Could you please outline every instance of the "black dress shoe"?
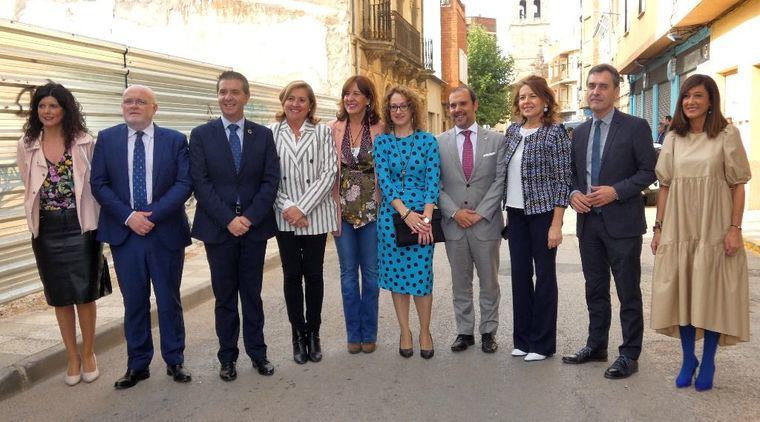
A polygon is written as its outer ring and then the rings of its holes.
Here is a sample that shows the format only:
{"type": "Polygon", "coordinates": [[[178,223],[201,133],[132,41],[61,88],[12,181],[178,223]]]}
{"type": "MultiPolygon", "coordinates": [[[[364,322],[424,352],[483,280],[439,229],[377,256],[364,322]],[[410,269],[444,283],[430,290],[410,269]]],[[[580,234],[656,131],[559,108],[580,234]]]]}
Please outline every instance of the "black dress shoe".
{"type": "Polygon", "coordinates": [[[483,333],[481,341],[482,351],[486,353],[495,353],[498,348],[498,344],[495,340],[494,336],[490,333],[483,333]]]}
{"type": "Polygon", "coordinates": [[[191,375],[189,371],[183,367],[182,363],[174,365],[167,365],[167,372],[166,370],[167,375],[172,376],[175,382],[184,383],[190,382],[192,379],[191,375]]]}
{"type": "Polygon", "coordinates": [[[638,371],[638,365],[637,360],[621,355],[615,361],[604,373],[605,378],[612,379],[622,379],[630,376],[638,371]]]}
{"type": "Polygon", "coordinates": [[[308,356],[310,361],[314,362],[318,362],[322,360],[322,355],[321,348],[320,339],[318,331],[311,330],[308,334],[308,356]]]}
{"type": "Polygon", "coordinates": [[[306,334],[303,330],[299,330],[294,328],[292,341],[293,347],[293,358],[295,362],[299,364],[303,364],[307,362],[309,357],[308,353],[307,338],[306,334]]]}
{"type": "Polygon", "coordinates": [[[252,359],[253,367],[257,369],[258,373],[261,375],[270,376],[274,374],[274,366],[265,358],[260,359],[252,359]]]}
{"type": "Polygon", "coordinates": [[[237,377],[236,366],[234,360],[229,362],[222,362],[221,367],[219,373],[220,378],[225,381],[229,382],[235,380],[237,377]]]}
{"type": "Polygon", "coordinates": [[[139,381],[144,380],[150,377],[150,373],[148,369],[140,370],[128,369],[124,376],[117,380],[114,385],[115,389],[125,389],[130,388],[136,385],[139,381]]]}
{"type": "Polygon", "coordinates": [[[432,335],[430,335],[431,345],[431,349],[426,350],[422,348],[421,339],[420,342],[420,356],[424,359],[431,359],[434,355],[434,347],[432,347],[432,343],[433,343],[432,339],[432,335]]]}
{"type": "MultiPolygon", "coordinates": [[[[403,339],[403,338],[402,334],[400,337],[399,350],[399,355],[405,358],[409,358],[413,356],[414,351],[413,347],[411,348],[403,348],[401,347],[401,343],[403,339]]],[[[412,335],[410,331],[409,335],[411,339],[412,335]]]]}
{"type": "Polygon", "coordinates": [[[454,341],[451,346],[451,350],[454,352],[464,351],[470,346],[475,344],[474,337],[473,335],[465,335],[459,334],[454,341]]]}
{"type": "Polygon", "coordinates": [[[586,346],[577,351],[575,354],[570,355],[566,355],[562,357],[562,362],[568,364],[581,364],[593,361],[596,362],[606,362],[608,358],[606,350],[598,350],[596,351],[590,347],[586,346]]]}

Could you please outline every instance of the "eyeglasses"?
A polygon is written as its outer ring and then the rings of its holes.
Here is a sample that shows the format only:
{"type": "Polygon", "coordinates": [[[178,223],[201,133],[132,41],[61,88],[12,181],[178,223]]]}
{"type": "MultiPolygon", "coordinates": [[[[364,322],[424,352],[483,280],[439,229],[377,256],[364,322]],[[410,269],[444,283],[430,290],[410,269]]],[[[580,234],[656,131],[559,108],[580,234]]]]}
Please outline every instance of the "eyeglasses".
{"type": "Polygon", "coordinates": [[[409,104],[405,104],[397,105],[393,104],[388,106],[389,109],[392,113],[400,111],[403,112],[407,112],[405,111],[409,110],[410,105],[409,104]]]}
{"type": "Polygon", "coordinates": [[[145,106],[149,104],[149,102],[145,100],[141,99],[135,99],[129,98],[123,100],[122,104],[126,106],[138,105],[139,106],[145,106]]]}

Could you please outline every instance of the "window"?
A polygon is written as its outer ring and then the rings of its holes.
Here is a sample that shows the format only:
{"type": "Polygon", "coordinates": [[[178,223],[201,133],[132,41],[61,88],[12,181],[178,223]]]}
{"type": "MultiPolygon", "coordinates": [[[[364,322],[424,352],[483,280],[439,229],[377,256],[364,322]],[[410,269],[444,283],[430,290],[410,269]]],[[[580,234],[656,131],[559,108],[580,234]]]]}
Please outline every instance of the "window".
{"type": "Polygon", "coordinates": [[[540,18],[541,16],[541,9],[540,0],[534,0],[533,3],[535,7],[534,19],[535,18],[540,18]]]}

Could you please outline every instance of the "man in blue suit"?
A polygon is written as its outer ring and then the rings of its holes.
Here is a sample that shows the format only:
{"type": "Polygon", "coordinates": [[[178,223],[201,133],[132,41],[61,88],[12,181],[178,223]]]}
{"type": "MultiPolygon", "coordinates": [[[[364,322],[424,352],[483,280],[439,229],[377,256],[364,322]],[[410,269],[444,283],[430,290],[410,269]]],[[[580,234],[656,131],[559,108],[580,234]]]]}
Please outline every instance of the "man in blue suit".
{"type": "Polygon", "coordinates": [[[563,363],[581,364],[591,361],[606,361],[611,319],[610,284],[610,271],[614,277],[617,294],[620,301],[620,316],[623,338],[618,357],[603,375],[610,379],[626,378],[638,371],[638,359],[642,349],[643,325],[642,296],[640,291],[642,236],[647,230],[641,192],[656,179],[654,171],[656,158],[649,124],[643,119],[620,112],[613,106],[619,95],[620,74],[610,64],[601,64],[591,68],[587,78],[587,98],[593,117],[579,126],[573,133],[573,151],[571,205],[578,214],[576,230],[579,242],[589,317],[587,344],[575,353],[563,357],[563,363]]]}
{"type": "Polygon", "coordinates": [[[125,123],[104,130],[99,133],[92,160],[91,183],[94,196],[101,206],[97,239],[110,244],[118,280],[123,297],[125,312],[124,325],[128,351],[127,373],[114,384],[116,389],[129,388],[150,376],[149,367],[153,354],[150,311],[150,287],[152,282],[157,304],[162,356],[167,366],[167,373],[177,382],[191,382],[191,374],[183,366],[184,359],[185,335],[180,289],[185,247],[190,244],[189,227],[183,204],[191,195],[192,183],[189,174],[189,162],[186,136],[177,131],[160,127],[153,123],[153,117],[158,109],[154,93],[147,87],[133,84],[123,92],[122,110],[125,123]]]}
{"type": "Polygon", "coordinates": [[[240,329],[240,318],[238,312],[238,297],[242,306],[244,346],[254,366],[261,375],[273,375],[274,368],[267,358],[267,348],[263,336],[264,317],[261,295],[263,271],[267,240],[275,235],[277,229],[273,208],[280,176],[279,162],[272,132],[267,128],[245,119],[244,108],[250,97],[249,83],[242,74],[228,70],[219,76],[217,83],[218,102],[223,116],[193,129],[190,138],[190,152],[191,172],[197,205],[191,236],[204,242],[211,275],[211,282],[215,297],[215,323],[219,344],[218,358],[221,364],[219,375],[225,381],[233,381],[237,376],[235,365],[240,351],[237,347],[240,329]]]}

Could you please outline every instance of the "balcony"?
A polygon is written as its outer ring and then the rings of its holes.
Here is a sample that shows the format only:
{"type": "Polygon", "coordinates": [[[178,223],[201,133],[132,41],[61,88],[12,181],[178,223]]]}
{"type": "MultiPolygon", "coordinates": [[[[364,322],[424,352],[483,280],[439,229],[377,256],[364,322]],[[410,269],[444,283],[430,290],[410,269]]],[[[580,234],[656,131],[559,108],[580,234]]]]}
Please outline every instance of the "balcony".
{"type": "Polygon", "coordinates": [[[365,47],[367,51],[385,58],[390,55],[400,54],[414,65],[420,68],[424,66],[422,39],[420,32],[397,12],[391,10],[390,0],[365,0],[361,35],[366,43],[365,47]]]}

